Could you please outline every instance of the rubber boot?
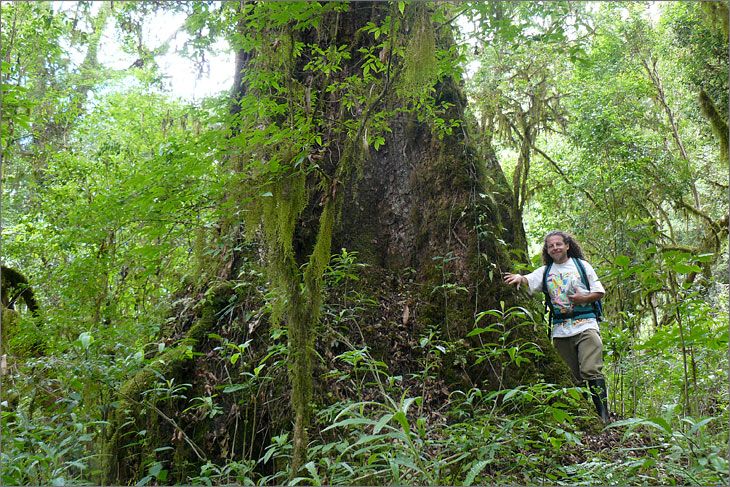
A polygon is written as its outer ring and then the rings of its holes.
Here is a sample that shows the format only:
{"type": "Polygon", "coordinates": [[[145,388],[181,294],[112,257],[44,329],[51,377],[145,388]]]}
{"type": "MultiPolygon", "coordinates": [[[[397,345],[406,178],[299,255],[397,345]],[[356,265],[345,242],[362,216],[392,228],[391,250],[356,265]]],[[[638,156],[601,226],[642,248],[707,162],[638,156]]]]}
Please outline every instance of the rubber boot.
{"type": "Polygon", "coordinates": [[[608,410],[607,389],[605,379],[594,379],[588,381],[589,388],[591,392],[593,401],[598,414],[606,425],[610,422],[610,418],[608,410]]]}

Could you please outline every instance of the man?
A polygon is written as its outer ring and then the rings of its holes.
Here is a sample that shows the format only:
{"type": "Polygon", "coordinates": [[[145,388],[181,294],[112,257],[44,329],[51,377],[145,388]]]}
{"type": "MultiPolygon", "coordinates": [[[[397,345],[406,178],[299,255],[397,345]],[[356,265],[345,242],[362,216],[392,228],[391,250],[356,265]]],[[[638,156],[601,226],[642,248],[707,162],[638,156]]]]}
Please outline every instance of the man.
{"type": "Polygon", "coordinates": [[[539,291],[548,293],[551,313],[553,343],[559,354],[569,366],[576,383],[581,384],[586,380],[598,413],[605,423],[609,423],[606,382],[602,372],[602,342],[600,336],[595,303],[604,296],[605,291],[592,266],[585,261],[581,248],[572,236],[562,231],[553,231],[546,235],[542,252],[543,266],[527,275],[508,273],[504,274],[504,283],[519,287],[523,284],[527,285],[531,294],[539,291]],[[589,282],[587,287],[583,281],[589,282]]]}

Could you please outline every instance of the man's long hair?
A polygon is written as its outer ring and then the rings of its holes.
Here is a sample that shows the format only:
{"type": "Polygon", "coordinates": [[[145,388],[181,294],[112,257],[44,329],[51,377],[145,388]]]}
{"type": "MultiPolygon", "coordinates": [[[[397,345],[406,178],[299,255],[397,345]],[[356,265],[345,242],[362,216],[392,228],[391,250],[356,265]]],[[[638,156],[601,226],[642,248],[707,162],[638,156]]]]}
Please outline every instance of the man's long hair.
{"type": "Polygon", "coordinates": [[[560,236],[563,240],[563,242],[569,246],[568,252],[567,253],[568,257],[573,257],[585,260],[582,249],[574,237],[567,233],[562,231],[550,231],[545,237],[542,252],[542,260],[545,265],[553,263],[553,258],[548,254],[547,243],[548,238],[556,236],[560,236]]]}

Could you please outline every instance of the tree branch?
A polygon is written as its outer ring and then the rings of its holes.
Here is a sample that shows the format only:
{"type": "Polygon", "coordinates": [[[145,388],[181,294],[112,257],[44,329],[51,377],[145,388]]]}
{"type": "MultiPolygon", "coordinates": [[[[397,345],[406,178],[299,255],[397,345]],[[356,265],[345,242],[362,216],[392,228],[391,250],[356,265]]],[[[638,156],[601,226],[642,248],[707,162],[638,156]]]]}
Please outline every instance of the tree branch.
{"type": "MultiPolygon", "coordinates": [[[[539,154],[547,161],[548,161],[567,184],[576,189],[579,189],[572,182],[568,177],[566,173],[560,168],[556,161],[555,161],[542,150],[533,145],[532,148],[539,154]]],[[[598,206],[598,204],[592,195],[587,191],[583,189],[580,189],[592,203],[596,206],[598,206]]]]}
{"type": "MultiPolygon", "coordinates": [[[[674,114],[667,102],[662,83],[657,70],[655,59],[650,67],[647,58],[642,57],[642,64],[657,92],[657,99],[664,110],[669,121],[673,137],[683,159],[689,168],[690,164],[690,160],[680,136],[674,114]]],[[[693,179],[691,182],[691,189],[695,203],[698,208],[701,206],[697,189],[693,179]]]]}
{"type": "Polygon", "coordinates": [[[705,117],[709,122],[713,132],[720,142],[720,150],[721,158],[726,164],[728,159],[729,147],[728,133],[729,129],[727,121],[720,114],[709,96],[704,89],[700,89],[699,95],[699,99],[701,111],[705,117]]]}

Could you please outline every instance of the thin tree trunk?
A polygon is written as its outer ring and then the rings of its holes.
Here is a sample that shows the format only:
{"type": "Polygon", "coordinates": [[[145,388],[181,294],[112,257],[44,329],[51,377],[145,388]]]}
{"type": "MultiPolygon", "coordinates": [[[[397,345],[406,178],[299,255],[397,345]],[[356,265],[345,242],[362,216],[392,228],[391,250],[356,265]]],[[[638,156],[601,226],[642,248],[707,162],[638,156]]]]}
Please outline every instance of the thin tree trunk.
{"type": "Polygon", "coordinates": [[[683,390],[684,408],[685,414],[689,415],[692,414],[691,405],[689,398],[689,380],[688,359],[688,355],[684,328],[680,311],[679,306],[680,299],[676,282],[673,275],[670,275],[670,285],[674,302],[673,304],[675,317],[679,328],[680,336],[680,343],[683,361],[683,390]]]}
{"type": "MultiPolygon", "coordinates": [[[[644,58],[642,63],[657,92],[657,99],[660,103],[666,114],[671,128],[673,138],[687,167],[690,168],[690,160],[683,143],[675,118],[674,114],[667,102],[662,83],[657,70],[656,61],[654,61],[650,67],[648,60],[644,58]]],[[[700,197],[693,179],[691,182],[691,189],[696,207],[701,209],[700,197]]]]}

